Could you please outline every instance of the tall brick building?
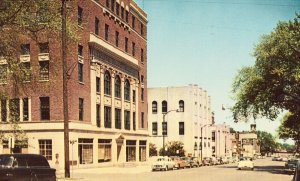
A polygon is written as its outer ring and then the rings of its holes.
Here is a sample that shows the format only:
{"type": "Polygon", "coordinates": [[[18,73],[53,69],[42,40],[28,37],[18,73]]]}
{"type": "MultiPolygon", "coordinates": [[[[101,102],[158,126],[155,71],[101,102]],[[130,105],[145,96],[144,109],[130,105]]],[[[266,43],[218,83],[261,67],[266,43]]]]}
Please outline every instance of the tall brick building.
{"type": "MultiPolygon", "coordinates": [[[[72,19],[78,26],[78,43],[69,43],[67,56],[69,77],[68,88],[70,140],[74,142],[70,146],[70,162],[75,167],[103,166],[123,164],[127,162],[141,162],[146,161],[148,152],[147,93],[147,14],[132,0],[78,0],[78,2],[68,2],[72,19]]],[[[51,165],[60,169],[64,167],[63,111],[62,68],[60,40],[54,36],[40,37],[38,42],[26,39],[21,49],[20,61],[31,73],[24,85],[27,88],[15,95],[7,75],[1,74],[0,79],[0,89],[9,95],[9,99],[2,99],[0,106],[1,122],[8,122],[10,114],[10,105],[16,105],[21,127],[26,133],[28,137],[25,145],[19,146],[20,140],[9,136],[4,139],[0,148],[1,153],[11,152],[38,153],[45,155],[51,165]]],[[[8,71],[5,60],[0,60],[0,72],[8,71]]]]}

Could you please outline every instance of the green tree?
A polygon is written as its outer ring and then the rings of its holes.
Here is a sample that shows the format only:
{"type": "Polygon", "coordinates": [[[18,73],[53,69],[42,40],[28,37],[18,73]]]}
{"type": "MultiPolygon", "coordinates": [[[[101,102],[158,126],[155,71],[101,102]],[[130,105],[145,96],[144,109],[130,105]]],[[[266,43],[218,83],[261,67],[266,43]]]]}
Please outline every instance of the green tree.
{"type": "MultiPolygon", "coordinates": [[[[169,143],[168,141],[165,147],[165,156],[180,156],[180,157],[185,155],[184,145],[183,142],[177,141],[170,141],[169,143]]],[[[163,148],[161,148],[159,152],[159,155],[163,156],[163,148]]]]}
{"type": "Polygon", "coordinates": [[[149,143],[149,154],[150,158],[152,156],[157,156],[157,148],[155,144],[151,143],[149,143]]]}
{"type": "Polygon", "coordinates": [[[257,135],[260,147],[261,154],[262,152],[263,154],[275,152],[277,148],[277,145],[275,139],[273,135],[267,132],[263,131],[257,131],[257,135]]]}
{"type": "Polygon", "coordinates": [[[289,116],[286,117],[288,124],[283,124],[284,128],[288,128],[284,131],[286,136],[293,134],[293,131],[299,132],[300,102],[300,22],[299,24],[300,15],[296,15],[296,19],[286,22],[283,21],[278,23],[276,28],[269,35],[264,35],[258,45],[255,47],[254,56],[256,59],[254,66],[245,67],[240,70],[234,80],[233,87],[234,98],[236,102],[232,109],[234,121],[246,121],[252,118],[255,119],[262,116],[272,120],[277,119],[280,114],[285,111],[289,111],[289,116]]]}

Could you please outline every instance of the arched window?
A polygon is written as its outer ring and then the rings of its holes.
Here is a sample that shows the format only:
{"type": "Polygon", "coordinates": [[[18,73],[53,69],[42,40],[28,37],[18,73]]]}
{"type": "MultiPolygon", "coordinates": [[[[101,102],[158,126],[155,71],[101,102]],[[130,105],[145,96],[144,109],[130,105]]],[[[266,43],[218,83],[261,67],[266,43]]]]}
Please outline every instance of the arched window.
{"type": "Polygon", "coordinates": [[[162,113],[166,113],[168,110],[167,101],[162,101],[162,113]]]}
{"type": "Polygon", "coordinates": [[[180,112],[184,112],[184,102],[185,101],[181,100],[179,102],[179,110],[180,112]]]}
{"type": "Polygon", "coordinates": [[[117,75],[116,74],[115,81],[115,97],[120,98],[121,98],[121,81],[119,76],[117,75]]]}
{"type": "Polygon", "coordinates": [[[104,94],[109,95],[111,95],[111,77],[109,72],[107,71],[106,70],[104,77],[104,94]]]}
{"type": "Polygon", "coordinates": [[[124,85],[124,99],[128,101],[130,101],[130,85],[129,80],[126,79],[124,85]]]}
{"type": "Polygon", "coordinates": [[[157,112],[157,103],[158,102],[154,101],[152,103],[152,113],[156,114],[157,112]]]}

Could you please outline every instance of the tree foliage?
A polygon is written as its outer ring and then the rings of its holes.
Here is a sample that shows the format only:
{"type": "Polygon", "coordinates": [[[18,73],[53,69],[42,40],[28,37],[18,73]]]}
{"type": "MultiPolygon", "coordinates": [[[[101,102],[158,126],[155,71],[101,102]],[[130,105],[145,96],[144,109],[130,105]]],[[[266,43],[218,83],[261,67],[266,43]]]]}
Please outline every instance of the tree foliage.
{"type": "Polygon", "coordinates": [[[257,131],[257,135],[260,147],[261,154],[262,153],[270,153],[275,152],[277,148],[277,144],[274,136],[271,134],[267,132],[263,131],[257,131]]]}
{"type": "Polygon", "coordinates": [[[183,142],[177,141],[170,141],[169,143],[168,141],[165,147],[165,152],[162,147],[159,152],[159,155],[172,156],[180,156],[180,157],[185,155],[184,145],[183,142]],[[163,154],[163,150],[164,152],[166,154],[163,154]]]}
{"type": "Polygon", "coordinates": [[[149,154],[150,158],[152,156],[157,156],[157,152],[158,153],[156,145],[152,143],[149,143],[149,154]]]}
{"type": "Polygon", "coordinates": [[[286,22],[279,22],[274,30],[269,35],[264,35],[259,43],[255,48],[254,55],[256,59],[255,65],[249,67],[245,67],[240,70],[233,83],[233,89],[234,97],[236,102],[232,109],[233,113],[233,117],[235,121],[246,121],[252,118],[256,119],[260,116],[266,117],[274,121],[282,111],[286,110],[296,115],[300,116],[300,34],[300,15],[296,15],[294,20],[286,22]]]}

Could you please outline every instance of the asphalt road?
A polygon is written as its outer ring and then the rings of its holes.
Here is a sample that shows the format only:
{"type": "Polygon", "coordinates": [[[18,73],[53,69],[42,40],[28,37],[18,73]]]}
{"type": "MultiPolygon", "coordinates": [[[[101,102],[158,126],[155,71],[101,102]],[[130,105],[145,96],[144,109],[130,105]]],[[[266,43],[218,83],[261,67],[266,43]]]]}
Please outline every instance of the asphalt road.
{"type": "Polygon", "coordinates": [[[265,159],[254,160],[255,167],[254,171],[248,170],[237,170],[236,164],[231,164],[215,166],[209,166],[197,168],[185,169],[169,171],[161,171],[151,172],[150,169],[145,171],[141,173],[136,172],[130,173],[131,172],[113,173],[101,173],[100,169],[99,167],[99,172],[86,173],[82,172],[74,175],[78,178],[83,178],[79,180],[86,180],[91,181],[95,180],[106,181],[200,181],[198,180],[205,181],[291,181],[292,177],[291,173],[284,172],[284,162],[271,161],[270,157],[265,159]]]}

